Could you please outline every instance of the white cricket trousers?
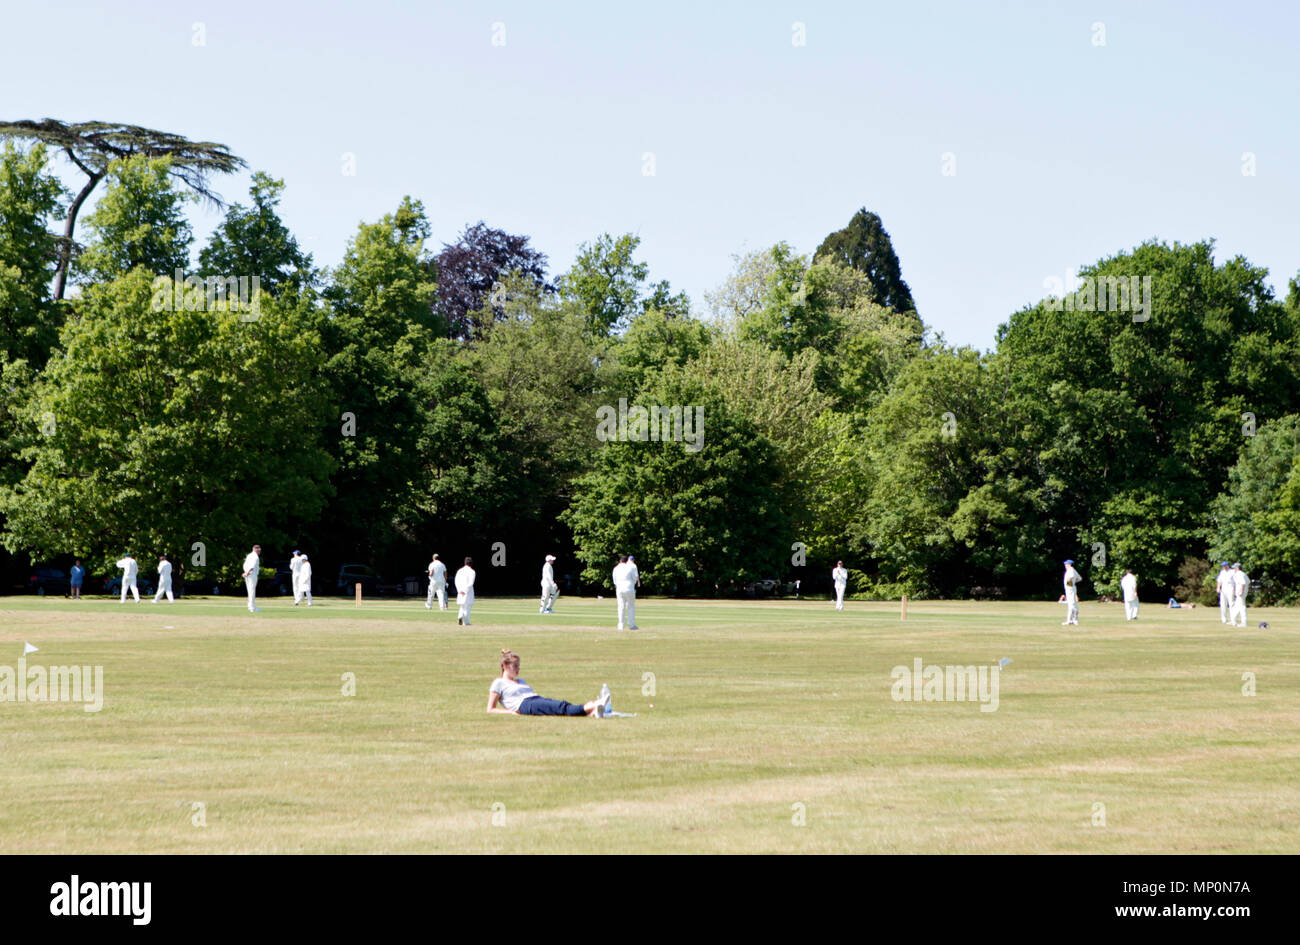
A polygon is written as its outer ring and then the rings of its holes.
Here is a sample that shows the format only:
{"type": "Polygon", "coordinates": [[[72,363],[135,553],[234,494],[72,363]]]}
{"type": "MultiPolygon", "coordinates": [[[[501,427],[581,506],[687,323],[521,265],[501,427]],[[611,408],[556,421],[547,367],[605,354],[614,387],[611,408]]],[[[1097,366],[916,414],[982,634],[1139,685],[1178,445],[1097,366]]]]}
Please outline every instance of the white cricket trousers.
{"type": "Polygon", "coordinates": [[[133,577],[132,578],[123,580],[121,591],[121,602],[126,602],[128,591],[134,595],[134,599],[139,602],[140,596],[137,584],[137,578],[133,577]]]}
{"type": "Polygon", "coordinates": [[[169,579],[164,582],[160,582],[154,601],[157,602],[162,599],[165,595],[169,602],[174,603],[174,599],[171,581],[169,579]]]}
{"type": "Polygon", "coordinates": [[[430,581],[429,587],[426,600],[426,606],[431,609],[433,600],[437,598],[440,610],[447,610],[447,598],[445,582],[438,582],[430,581]]]}
{"type": "Polygon", "coordinates": [[[836,610],[843,610],[843,600],[847,585],[837,584],[835,585],[836,603],[836,610]]]}
{"type": "Polygon", "coordinates": [[[1221,622],[1227,624],[1231,623],[1232,619],[1232,600],[1230,596],[1225,594],[1220,594],[1219,598],[1221,613],[1221,622]]]}
{"type": "Polygon", "coordinates": [[[292,587],[295,606],[301,602],[303,595],[303,583],[300,574],[292,574],[292,587]]]}
{"type": "Polygon", "coordinates": [[[547,611],[551,610],[558,591],[558,586],[553,582],[543,582],[541,585],[541,591],[540,606],[543,611],[547,611]]]}
{"type": "Polygon", "coordinates": [[[618,625],[617,629],[636,628],[635,617],[635,602],[636,598],[635,591],[629,592],[617,591],[618,625]]]}
{"type": "Polygon", "coordinates": [[[1229,625],[1244,627],[1247,625],[1247,610],[1244,598],[1235,598],[1231,606],[1229,625]]]}
{"type": "Polygon", "coordinates": [[[1077,593],[1073,595],[1066,594],[1067,619],[1066,623],[1077,624],[1079,614],[1077,593]]]}
{"type": "Polygon", "coordinates": [[[1133,620],[1138,618],[1139,602],[1136,598],[1131,600],[1126,598],[1124,602],[1126,620],[1133,620]]]}
{"type": "Polygon", "coordinates": [[[248,608],[251,613],[256,610],[256,591],[258,579],[258,574],[254,572],[245,577],[248,599],[248,608]]]}
{"type": "Polygon", "coordinates": [[[474,601],[474,593],[472,589],[466,592],[458,592],[457,596],[458,606],[458,617],[465,626],[470,625],[470,619],[471,611],[474,601]]]}

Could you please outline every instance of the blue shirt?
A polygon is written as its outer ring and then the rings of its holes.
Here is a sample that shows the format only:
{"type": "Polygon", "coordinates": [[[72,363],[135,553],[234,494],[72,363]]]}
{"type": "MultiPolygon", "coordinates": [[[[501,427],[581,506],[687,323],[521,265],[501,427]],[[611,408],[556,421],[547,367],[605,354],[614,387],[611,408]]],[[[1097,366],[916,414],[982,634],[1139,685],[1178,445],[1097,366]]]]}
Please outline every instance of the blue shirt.
{"type": "Polygon", "coordinates": [[[71,568],[70,575],[70,583],[75,586],[83,584],[83,579],[85,572],[84,568],[75,565],[71,568]]]}

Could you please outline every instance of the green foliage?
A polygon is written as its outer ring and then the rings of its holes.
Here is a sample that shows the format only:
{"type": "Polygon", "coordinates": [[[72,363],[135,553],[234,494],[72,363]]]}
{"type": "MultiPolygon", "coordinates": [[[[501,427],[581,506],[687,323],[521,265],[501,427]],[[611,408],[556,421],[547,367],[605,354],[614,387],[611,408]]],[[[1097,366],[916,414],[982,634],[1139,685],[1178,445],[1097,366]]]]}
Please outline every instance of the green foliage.
{"type": "Polygon", "coordinates": [[[827,236],[815,253],[816,260],[827,258],[864,274],[878,303],[898,313],[915,312],[915,306],[908,286],[902,278],[900,263],[879,215],[867,211],[864,207],[857,211],[846,227],[827,236]]]}
{"type": "Polygon", "coordinates": [[[649,374],[661,367],[669,365],[680,366],[701,356],[712,343],[713,333],[707,324],[691,318],[689,314],[674,315],[657,308],[650,308],[636,316],[618,341],[616,351],[618,362],[626,380],[624,386],[631,390],[639,389],[649,374]]]}
{"type": "Polygon", "coordinates": [[[499,455],[501,445],[497,427],[497,415],[483,386],[470,366],[454,359],[453,343],[443,340],[431,348],[419,374],[415,394],[421,429],[414,445],[420,466],[410,498],[416,512],[431,521],[454,522],[471,528],[492,512],[495,501],[502,491],[499,455]]]}
{"type": "Polygon", "coordinates": [[[399,512],[419,508],[417,477],[422,460],[418,440],[425,435],[419,403],[433,341],[445,335],[445,324],[430,308],[437,287],[430,279],[423,246],[429,230],[421,204],[407,197],[393,214],[385,215],[377,224],[361,224],[324,294],[328,307],[324,317],[317,319],[324,356],[320,371],[324,384],[327,423],[332,431],[325,440],[337,466],[332,482],[336,492],[321,533],[363,559],[380,553],[408,528],[399,512]]]}
{"type": "Polygon", "coordinates": [[[1281,589],[1284,596],[1295,596],[1300,590],[1300,416],[1288,415],[1266,423],[1248,440],[1239,461],[1230,469],[1227,488],[1212,504],[1213,525],[1210,554],[1218,560],[1240,560],[1253,578],[1268,581],[1281,589]]]}
{"type": "Polygon", "coordinates": [[[501,488],[494,497],[492,521],[518,529],[525,527],[543,528],[567,503],[576,477],[590,468],[593,458],[595,412],[616,365],[608,355],[609,340],[592,336],[586,314],[573,304],[553,305],[537,286],[523,278],[510,283],[505,319],[496,323],[487,338],[465,354],[488,395],[499,433],[496,457],[502,472],[501,488]]]}
{"type": "Polygon", "coordinates": [[[176,270],[184,270],[188,263],[192,231],[182,209],[189,198],[181,192],[171,178],[171,159],[136,156],[109,165],[107,192],[84,222],[92,237],[91,242],[77,261],[78,270],[90,282],[108,282],[141,266],[149,273],[172,276],[176,270]]]}
{"type": "Polygon", "coordinates": [[[684,294],[672,295],[668,282],[655,283],[647,293],[641,288],[648,276],[648,265],[633,258],[641,239],[631,234],[624,234],[616,238],[606,232],[591,243],[582,244],[572,268],[557,280],[557,287],[562,297],[578,306],[585,314],[590,331],[600,336],[623,331],[637,314],[654,308],[672,317],[682,317],[690,313],[689,301],[684,294]]]}
{"type": "Polygon", "coordinates": [[[0,508],[6,516],[5,546],[30,551],[33,559],[72,551],[100,568],[128,549],[140,558],[166,551],[182,569],[193,542],[204,541],[209,565],[234,574],[249,543],[282,541],[289,510],[309,518],[319,514],[326,501],[329,459],[318,445],[319,394],[313,380],[316,338],[295,312],[281,311],[267,299],[255,321],[233,311],[154,311],[150,275],[138,268],[110,282],[88,287],[79,305],[79,317],[64,328],[59,342],[65,355],[51,361],[23,405],[24,458],[31,466],[21,481],[0,491],[0,508]]]}
{"type": "Polygon", "coordinates": [[[259,171],[254,173],[250,190],[252,208],[236,204],[228,209],[224,220],[214,231],[207,246],[199,254],[199,275],[226,277],[234,276],[257,277],[263,291],[277,297],[285,287],[297,293],[315,282],[310,255],[302,251],[295,239],[278,215],[277,210],[284,188],[284,182],[259,171]]]}
{"type": "Polygon", "coordinates": [[[1215,583],[1219,567],[1213,562],[1202,558],[1188,557],[1178,567],[1178,583],[1173,586],[1172,596],[1180,602],[1192,602],[1205,606],[1215,606],[1218,601],[1215,583]]]}
{"type": "Polygon", "coordinates": [[[704,409],[703,447],[695,453],[679,442],[608,442],[598,449],[593,470],[578,480],[573,501],[563,517],[573,532],[584,580],[608,588],[616,554],[636,554],[644,588],[651,593],[712,594],[783,572],[791,535],[774,447],[754,426],[681,372],[666,371],[647,395],[658,404],[698,405],[704,409]]]}
{"type": "Polygon", "coordinates": [[[0,364],[10,360],[22,359],[37,367],[44,364],[57,336],[59,317],[51,300],[50,283],[56,267],[58,240],[48,229],[52,217],[59,212],[65,192],[58,180],[47,172],[47,160],[44,145],[36,144],[26,154],[7,141],[0,153],[0,364]]]}

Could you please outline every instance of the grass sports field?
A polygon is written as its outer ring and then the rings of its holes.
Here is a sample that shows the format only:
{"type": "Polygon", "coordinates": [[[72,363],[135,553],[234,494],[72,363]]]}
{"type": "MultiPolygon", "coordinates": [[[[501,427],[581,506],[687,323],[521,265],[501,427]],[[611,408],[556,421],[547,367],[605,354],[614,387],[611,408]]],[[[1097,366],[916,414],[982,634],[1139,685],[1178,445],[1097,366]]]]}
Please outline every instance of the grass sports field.
{"type": "Polygon", "coordinates": [[[310,611],[273,598],[254,616],[239,598],[189,599],[174,605],[9,597],[0,599],[0,666],[16,667],[28,641],[27,666],[103,666],[103,706],[97,713],[68,702],[0,701],[0,852],[482,852],[639,851],[1237,853],[1295,851],[1300,844],[1300,633],[1294,611],[1253,609],[1250,629],[1229,630],[1210,609],[1172,611],[1146,604],[1141,621],[1126,626],[1120,604],[1082,603],[1080,630],[1062,629],[1063,604],[913,602],[903,623],[896,604],[849,602],[840,614],[827,602],[638,602],[639,631],[615,631],[613,601],[560,598],[555,617],[539,617],[534,600],[479,599],[469,629],[418,601],[366,602],[324,598],[310,611]],[[609,683],[616,709],[638,717],[602,720],[488,716],[483,708],[503,645],[522,655],[522,676],[542,695],[583,702],[609,683]],[[997,703],[894,700],[894,666],[993,666],[1003,659],[997,703]],[[347,673],[355,674],[355,695],[344,695],[347,673]]]}

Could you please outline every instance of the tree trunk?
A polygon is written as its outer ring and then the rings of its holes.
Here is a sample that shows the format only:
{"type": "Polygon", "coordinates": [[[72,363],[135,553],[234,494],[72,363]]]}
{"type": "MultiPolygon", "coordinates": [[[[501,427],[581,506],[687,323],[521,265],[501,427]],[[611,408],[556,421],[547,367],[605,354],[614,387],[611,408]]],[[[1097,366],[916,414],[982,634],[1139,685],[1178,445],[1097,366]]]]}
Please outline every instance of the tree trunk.
{"type": "Polygon", "coordinates": [[[63,242],[60,251],[59,262],[55,277],[54,300],[59,301],[63,299],[73,243],[73,233],[80,208],[107,172],[102,172],[91,174],[89,179],[70,206],[65,224],[63,242]]]}

